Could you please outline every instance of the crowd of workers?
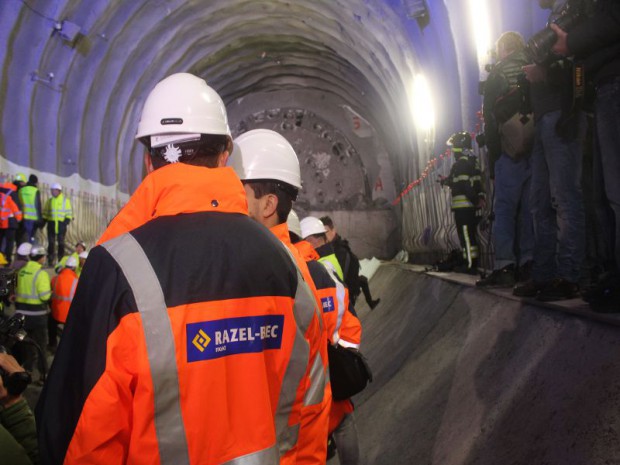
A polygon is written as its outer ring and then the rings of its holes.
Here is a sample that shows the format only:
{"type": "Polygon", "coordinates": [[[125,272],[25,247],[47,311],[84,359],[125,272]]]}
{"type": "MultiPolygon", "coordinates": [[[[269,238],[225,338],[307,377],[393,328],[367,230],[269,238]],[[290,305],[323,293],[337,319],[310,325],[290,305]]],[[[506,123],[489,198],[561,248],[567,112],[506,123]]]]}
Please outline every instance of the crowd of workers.
{"type": "MultiPolygon", "coordinates": [[[[370,295],[367,280],[361,278],[359,262],[329,217],[299,220],[292,208],[302,183],[299,162],[293,147],[277,132],[259,129],[231,138],[225,108],[218,94],[198,77],[181,72],[164,79],[151,92],[144,106],[137,137],[146,147],[145,162],[148,175],[102,235],[85,264],[76,260],[86,253],[84,244],[76,244],[76,255],[60,259],[53,283],[41,266],[53,253],[34,243],[26,260],[21,246],[15,263],[26,263],[18,274],[15,311],[26,315],[26,329],[33,338],[56,354],[37,405],[38,456],[43,463],[325,463],[329,443],[335,446],[342,464],[361,464],[351,397],[372,377],[368,371],[339,368],[347,357],[362,361],[359,351],[362,329],[352,304],[362,290],[371,310],[380,303],[370,295]],[[59,304],[48,319],[47,300],[57,293],[59,304]],[[60,344],[55,348],[57,324],[65,322],[60,344]]],[[[34,353],[14,353],[28,371],[34,371],[34,353]]],[[[47,230],[62,238],[67,223],[47,230]]],[[[65,211],[65,203],[59,202],[55,210],[65,211]]],[[[17,401],[8,395],[3,402],[17,401]]]]}
{"type": "MultiPolygon", "coordinates": [[[[553,33],[544,59],[532,53],[534,46],[538,52],[544,49],[544,34],[527,45],[519,33],[511,31],[502,34],[495,45],[499,61],[493,66],[484,87],[484,138],[487,148],[494,198],[492,207],[494,262],[492,272],[477,282],[480,287],[512,287],[514,295],[548,302],[583,297],[596,312],[620,312],[620,199],[616,181],[620,175],[618,151],[620,128],[620,3],[602,0],[588,9],[589,1],[539,0],[541,8],[550,9],[549,25],[553,33]],[[555,22],[570,15],[586,17],[567,32],[563,30],[555,22]],[[588,198],[596,213],[586,220],[584,197],[588,198]],[[586,253],[586,242],[591,244],[590,253],[586,253]],[[592,173],[592,178],[585,178],[582,173],[592,173]]],[[[467,133],[456,133],[448,140],[456,159],[449,176],[439,180],[452,188],[452,207],[463,252],[459,271],[478,273],[476,228],[486,201],[480,180],[481,173],[472,149],[472,137],[467,133]]]]}

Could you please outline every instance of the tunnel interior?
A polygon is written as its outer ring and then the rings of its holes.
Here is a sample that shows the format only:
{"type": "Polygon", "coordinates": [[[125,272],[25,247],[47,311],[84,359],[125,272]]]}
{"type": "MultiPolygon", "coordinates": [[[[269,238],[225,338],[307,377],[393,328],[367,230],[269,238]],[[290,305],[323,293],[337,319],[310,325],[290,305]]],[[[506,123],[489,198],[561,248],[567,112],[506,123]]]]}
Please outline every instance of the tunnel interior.
{"type": "Polygon", "coordinates": [[[252,128],[270,128],[282,133],[294,146],[301,160],[303,187],[298,206],[302,212],[393,210],[394,228],[401,228],[393,201],[406,185],[421,174],[427,161],[444,148],[444,140],[456,130],[475,131],[480,103],[478,88],[480,66],[474,36],[479,23],[490,22],[492,36],[512,27],[528,36],[540,22],[540,12],[527,1],[518,7],[508,0],[489,2],[485,15],[475,9],[482,1],[436,0],[311,0],[229,0],[225,1],[179,0],[128,1],[124,0],[8,0],[0,8],[0,85],[1,131],[0,138],[0,171],[8,175],[22,170],[37,173],[43,183],[60,182],[73,190],[124,202],[143,179],[143,149],[134,137],[142,105],[151,88],[166,76],[176,72],[190,72],[203,78],[221,95],[226,105],[233,137],[252,128]],[[418,74],[426,76],[436,115],[432,132],[420,131],[412,115],[418,106],[413,83],[418,74]]]}

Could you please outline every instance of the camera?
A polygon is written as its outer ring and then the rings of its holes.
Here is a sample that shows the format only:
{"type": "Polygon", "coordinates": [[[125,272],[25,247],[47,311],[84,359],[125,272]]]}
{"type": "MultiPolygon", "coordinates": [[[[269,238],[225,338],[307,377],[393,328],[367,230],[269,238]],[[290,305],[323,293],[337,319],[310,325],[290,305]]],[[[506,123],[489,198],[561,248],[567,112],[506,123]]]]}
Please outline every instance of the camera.
{"type": "MultiPolygon", "coordinates": [[[[527,46],[530,55],[535,63],[540,64],[544,63],[550,55],[551,48],[555,43],[557,39],[556,33],[552,30],[549,24],[544,29],[538,32],[529,39],[527,46]]],[[[559,13],[558,17],[551,22],[567,32],[575,26],[580,20],[582,16],[581,6],[578,2],[568,1],[559,13]]]]}
{"type": "MultiPolygon", "coordinates": [[[[24,341],[28,337],[24,327],[25,317],[21,314],[16,314],[9,318],[0,315],[0,353],[8,353],[7,347],[11,348],[15,343],[24,341]]],[[[25,372],[20,372],[8,373],[0,367],[0,375],[3,384],[9,395],[16,396],[21,394],[31,382],[31,377],[29,373],[25,372]]]]}

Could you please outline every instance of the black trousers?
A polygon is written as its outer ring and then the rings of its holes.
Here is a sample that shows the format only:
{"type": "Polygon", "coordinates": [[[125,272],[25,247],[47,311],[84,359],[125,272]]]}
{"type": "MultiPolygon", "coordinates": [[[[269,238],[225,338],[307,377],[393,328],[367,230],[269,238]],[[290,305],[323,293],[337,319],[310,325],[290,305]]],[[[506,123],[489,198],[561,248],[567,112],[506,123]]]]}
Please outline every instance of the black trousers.
{"type": "Polygon", "coordinates": [[[16,229],[10,228],[5,229],[0,229],[0,244],[2,244],[2,252],[9,263],[12,261],[13,251],[15,243],[16,233],[16,229]]]}
{"type": "Polygon", "coordinates": [[[65,252],[65,248],[64,245],[67,226],[64,222],[58,222],[58,233],[55,232],[55,223],[51,221],[47,223],[48,245],[48,263],[54,263],[55,253],[55,243],[58,242],[58,254],[57,258],[59,259],[63,257],[65,252]]]}

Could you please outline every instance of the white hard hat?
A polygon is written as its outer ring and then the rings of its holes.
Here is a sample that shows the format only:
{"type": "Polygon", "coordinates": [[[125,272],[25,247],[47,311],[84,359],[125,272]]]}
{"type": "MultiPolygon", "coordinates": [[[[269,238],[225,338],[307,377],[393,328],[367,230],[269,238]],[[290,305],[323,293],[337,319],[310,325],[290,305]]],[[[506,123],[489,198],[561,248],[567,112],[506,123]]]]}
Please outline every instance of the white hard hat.
{"type": "Polygon", "coordinates": [[[47,255],[47,252],[44,246],[40,245],[33,245],[30,252],[30,256],[34,257],[35,256],[40,256],[47,255]]]}
{"type": "Polygon", "coordinates": [[[138,127],[136,138],[141,138],[147,136],[159,136],[163,143],[179,142],[183,139],[187,140],[187,134],[199,135],[201,134],[230,135],[226,110],[223,102],[219,95],[202,79],[189,73],[178,73],[165,78],[156,85],[146,99],[138,127]],[[170,138],[169,136],[179,136],[170,138]]]}
{"type": "Polygon", "coordinates": [[[304,239],[311,235],[320,234],[326,233],[326,229],[324,225],[319,218],[309,216],[300,221],[301,237],[304,239]]]}
{"type": "Polygon", "coordinates": [[[87,259],[88,255],[88,251],[84,251],[79,254],[79,258],[83,259],[87,259]]]}
{"type": "Polygon", "coordinates": [[[51,189],[54,189],[62,191],[62,186],[58,183],[54,183],[52,184],[51,185],[51,189]]]}
{"type": "Polygon", "coordinates": [[[76,268],[78,264],[77,259],[75,258],[76,257],[72,255],[68,257],[65,264],[65,267],[70,268],[76,268]]]}
{"type": "Polygon", "coordinates": [[[23,256],[27,256],[29,255],[32,248],[32,244],[28,242],[24,242],[19,245],[17,249],[17,254],[23,256]]]}
{"type": "Polygon", "coordinates": [[[235,139],[233,151],[228,163],[235,171],[241,180],[273,180],[282,181],[301,190],[301,181],[299,160],[291,144],[281,135],[274,131],[266,129],[255,129],[241,135],[235,139]]]}
{"type": "Polygon", "coordinates": [[[302,232],[299,218],[296,212],[291,209],[287,218],[287,224],[289,231],[295,234],[301,238],[302,236],[302,232]]]}

